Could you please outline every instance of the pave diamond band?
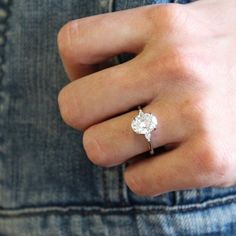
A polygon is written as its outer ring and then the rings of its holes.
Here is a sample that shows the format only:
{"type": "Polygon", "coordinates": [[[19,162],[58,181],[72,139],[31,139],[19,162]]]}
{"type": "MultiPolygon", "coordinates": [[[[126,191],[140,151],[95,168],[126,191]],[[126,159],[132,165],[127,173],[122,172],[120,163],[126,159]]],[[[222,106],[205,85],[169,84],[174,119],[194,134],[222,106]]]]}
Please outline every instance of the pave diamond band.
{"type": "Polygon", "coordinates": [[[139,111],[139,114],[132,120],[131,127],[134,132],[138,134],[143,134],[145,137],[149,144],[150,150],[150,154],[154,154],[154,152],[151,140],[151,132],[156,129],[158,123],[157,119],[153,114],[149,113],[144,113],[141,108],[141,106],[138,107],[139,111]]]}

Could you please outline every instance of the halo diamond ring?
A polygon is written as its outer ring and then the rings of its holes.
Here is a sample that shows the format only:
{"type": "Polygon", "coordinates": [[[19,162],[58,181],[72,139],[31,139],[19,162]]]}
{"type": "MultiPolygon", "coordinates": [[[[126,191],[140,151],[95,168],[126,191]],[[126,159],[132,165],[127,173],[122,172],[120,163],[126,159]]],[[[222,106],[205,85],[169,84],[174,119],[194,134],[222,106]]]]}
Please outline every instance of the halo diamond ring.
{"type": "Polygon", "coordinates": [[[138,107],[139,110],[139,114],[132,120],[131,127],[134,132],[138,134],[143,134],[148,142],[149,143],[150,153],[150,154],[154,154],[154,152],[151,140],[151,132],[156,129],[158,123],[157,119],[153,114],[149,113],[144,113],[141,108],[141,106],[138,107]]]}

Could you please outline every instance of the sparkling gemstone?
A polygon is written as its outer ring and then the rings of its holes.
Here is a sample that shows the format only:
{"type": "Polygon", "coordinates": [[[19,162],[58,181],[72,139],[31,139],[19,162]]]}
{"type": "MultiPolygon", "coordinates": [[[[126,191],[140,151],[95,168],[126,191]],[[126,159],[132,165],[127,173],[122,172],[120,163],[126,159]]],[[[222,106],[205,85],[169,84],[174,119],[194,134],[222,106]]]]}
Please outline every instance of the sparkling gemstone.
{"type": "Polygon", "coordinates": [[[156,127],[158,122],[155,116],[149,113],[144,113],[140,110],[138,115],[133,119],[131,126],[134,132],[138,133],[139,134],[144,134],[146,138],[150,141],[151,137],[151,133],[156,127]]]}

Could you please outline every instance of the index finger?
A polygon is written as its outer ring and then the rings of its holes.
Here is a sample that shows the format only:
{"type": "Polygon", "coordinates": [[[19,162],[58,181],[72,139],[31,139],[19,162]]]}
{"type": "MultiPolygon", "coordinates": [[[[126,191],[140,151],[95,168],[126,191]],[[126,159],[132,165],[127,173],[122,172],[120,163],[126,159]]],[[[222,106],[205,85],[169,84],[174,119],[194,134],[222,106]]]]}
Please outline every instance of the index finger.
{"type": "Polygon", "coordinates": [[[66,71],[70,79],[73,80],[93,72],[96,68],[96,64],[101,62],[114,56],[123,53],[132,53],[137,54],[141,51],[149,37],[150,29],[150,24],[148,18],[148,11],[151,6],[145,6],[127,10],[87,17],[80,19],[74,20],[63,26],[58,35],[58,45],[60,54],[66,71]]]}

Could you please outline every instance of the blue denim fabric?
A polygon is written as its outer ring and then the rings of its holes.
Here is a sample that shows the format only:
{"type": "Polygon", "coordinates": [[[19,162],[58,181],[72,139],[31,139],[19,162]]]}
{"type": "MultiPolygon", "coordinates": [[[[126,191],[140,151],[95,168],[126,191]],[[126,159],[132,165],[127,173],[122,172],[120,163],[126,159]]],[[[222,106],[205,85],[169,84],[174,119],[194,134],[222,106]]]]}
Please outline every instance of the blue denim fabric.
{"type": "Polygon", "coordinates": [[[43,0],[39,1],[19,0],[0,0],[0,236],[68,236],[72,235],[87,236],[93,235],[118,236],[127,235],[131,236],[156,235],[236,235],[236,188],[209,188],[198,190],[179,191],[152,198],[138,196],[131,192],[124,183],[122,173],[126,164],[110,168],[97,167],[88,160],[82,146],[82,133],[74,130],[64,124],[60,116],[57,103],[58,92],[68,82],[57,51],[56,37],[60,27],[70,20],[96,14],[107,12],[111,5],[113,11],[149,4],[165,3],[169,1],[133,0],[117,0],[112,5],[110,0],[43,0]]]}

